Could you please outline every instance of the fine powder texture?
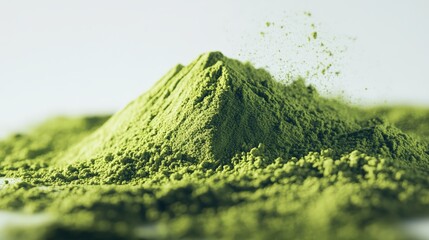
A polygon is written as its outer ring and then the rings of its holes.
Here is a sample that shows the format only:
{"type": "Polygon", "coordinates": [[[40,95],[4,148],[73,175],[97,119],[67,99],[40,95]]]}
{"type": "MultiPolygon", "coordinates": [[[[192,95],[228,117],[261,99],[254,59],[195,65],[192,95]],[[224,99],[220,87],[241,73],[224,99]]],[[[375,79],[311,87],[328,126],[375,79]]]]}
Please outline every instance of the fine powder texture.
{"type": "Polygon", "coordinates": [[[274,80],[266,71],[213,52],[202,55],[188,66],[178,65],[157,82],[153,88],[129,104],[126,108],[110,117],[58,118],[45,123],[27,134],[15,134],[0,142],[0,176],[7,180],[0,188],[0,209],[35,214],[46,214],[52,219],[43,226],[32,230],[18,225],[7,229],[6,234],[11,239],[164,239],[179,238],[264,239],[271,238],[294,239],[405,239],[409,237],[396,226],[402,221],[413,218],[429,216],[429,140],[428,110],[405,107],[393,108],[384,107],[368,109],[348,105],[340,101],[319,96],[315,88],[307,85],[301,78],[288,85],[274,80]]]}

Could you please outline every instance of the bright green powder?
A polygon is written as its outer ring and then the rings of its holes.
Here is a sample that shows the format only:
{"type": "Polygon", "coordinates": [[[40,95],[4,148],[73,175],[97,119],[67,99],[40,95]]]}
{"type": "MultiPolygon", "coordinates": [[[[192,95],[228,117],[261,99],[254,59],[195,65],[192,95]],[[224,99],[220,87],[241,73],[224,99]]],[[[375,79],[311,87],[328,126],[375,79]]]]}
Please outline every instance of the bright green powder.
{"type": "Polygon", "coordinates": [[[395,108],[363,109],[346,105],[339,101],[321,97],[312,86],[306,86],[302,79],[288,85],[277,82],[264,70],[224,57],[220,52],[203,54],[188,66],[177,66],[159,81],[153,88],[106,121],[107,117],[97,117],[53,120],[27,134],[12,136],[0,143],[0,174],[5,177],[23,180],[0,187],[0,208],[4,210],[48,214],[53,219],[34,234],[30,230],[27,235],[20,225],[7,230],[9,238],[60,239],[162,239],[166,238],[265,239],[401,239],[408,238],[395,226],[399,221],[409,218],[429,215],[429,186],[428,111],[423,109],[395,108]]]}

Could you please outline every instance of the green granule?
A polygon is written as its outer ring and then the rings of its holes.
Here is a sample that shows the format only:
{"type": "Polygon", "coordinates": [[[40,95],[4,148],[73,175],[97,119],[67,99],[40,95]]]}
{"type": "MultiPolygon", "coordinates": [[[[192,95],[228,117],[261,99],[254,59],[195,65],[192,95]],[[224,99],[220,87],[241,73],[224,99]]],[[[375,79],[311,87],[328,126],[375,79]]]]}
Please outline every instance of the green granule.
{"type": "Polygon", "coordinates": [[[312,13],[310,12],[304,12],[304,15],[308,17],[311,17],[312,15],[312,13]]]}
{"type": "Polygon", "coordinates": [[[313,32],[312,35],[313,39],[316,40],[318,35],[318,33],[317,32],[313,32]]]}
{"type": "Polygon", "coordinates": [[[9,239],[183,239],[279,239],[407,239],[406,235],[398,230],[397,223],[405,219],[429,215],[429,186],[428,109],[415,110],[410,108],[384,108],[366,109],[350,106],[337,100],[321,97],[313,86],[308,86],[300,79],[288,85],[276,81],[264,70],[224,57],[221,53],[216,52],[203,55],[186,67],[180,65],[174,68],[151,89],[104,122],[108,117],[64,118],[51,121],[29,133],[12,136],[0,143],[0,175],[6,178],[21,179],[0,189],[0,209],[28,213],[48,214],[52,219],[35,234],[23,227],[8,232],[9,239]]]}

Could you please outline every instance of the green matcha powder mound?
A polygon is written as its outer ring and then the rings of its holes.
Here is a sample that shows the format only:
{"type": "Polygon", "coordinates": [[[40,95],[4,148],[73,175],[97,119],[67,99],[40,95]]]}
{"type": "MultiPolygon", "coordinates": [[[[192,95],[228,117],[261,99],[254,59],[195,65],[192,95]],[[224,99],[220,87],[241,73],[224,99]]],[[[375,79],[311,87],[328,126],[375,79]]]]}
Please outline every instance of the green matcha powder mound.
{"type": "Polygon", "coordinates": [[[129,104],[126,108],[110,117],[56,118],[27,133],[12,135],[0,142],[0,177],[16,180],[0,187],[0,206],[1,210],[37,214],[47,214],[52,220],[35,230],[22,226],[6,229],[4,234],[10,239],[209,239],[268,239],[405,239],[410,238],[396,226],[405,219],[429,216],[429,109],[405,107],[360,108],[320,96],[314,87],[306,85],[302,78],[288,85],[274,80],[268,72],[226,57],[218,52],[204,54],[187,66],[178,65],[155,84],[153,88],[129,104]]]}

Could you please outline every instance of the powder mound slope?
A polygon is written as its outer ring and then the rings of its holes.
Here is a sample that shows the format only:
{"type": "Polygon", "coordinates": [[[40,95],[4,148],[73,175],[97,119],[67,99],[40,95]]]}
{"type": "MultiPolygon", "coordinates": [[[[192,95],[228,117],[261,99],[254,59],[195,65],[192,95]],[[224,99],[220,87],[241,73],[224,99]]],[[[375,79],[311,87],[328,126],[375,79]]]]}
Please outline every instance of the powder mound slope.
{"type": "MultiPolygon", "coordinates": [[[[58,163],[64,165],[85,163],[93,166],[89,177],[100,174],[103,169],[114,169],[109,164],[119,165],[115,174],[125,181],[156,172],[163,167],[182,163],[214,165],[225,164],[235,155],[253,148],[263,142],[267,155],[272,158],[279,157],[286,159],[293,157],[302,157],[310,152],[328,148],[333,148],[341,154],[356,149],[371,153],[383,153],[386,143],[376,127],[385,125],[384,123],[362,124],[358,116],[358,111],[337,101],[322,98],[312,86],[306,86],[302,79],[288,85],[275,81],[268,72],[226,57],[219,52],[212,52],[202,55],[186,67],[179,65],[174,68],[155,84],[149,91],[130,103],[126,108],[111,117],[102,127],[58,158],[58,163]],[[335,148],[345,142],[354,149],[335,148]]],[[[396,133],[397,128],[391,135],[392,144],[396,144],[396,137],[401,135],[396,133]]],[[[407,157],[407,151],[412,151],[414,145],[410,146],[399,155],[407,157]]],[[[412,156],[413,160],[424,154],[424,150],[418,146],[418,156],[412,156]]]]}
{"type": "Polygon", "coordinates": [[[56,153],[66,150],[72,145],[77,143],[88,135],[93,132],[109,118],[109,116],[95,116],[73,117],[67,117],[63,116],[50,119],[27,132],[14,134],[0,141],[0,170],[7,169],[11,170],[16,169],[22,169],[29,170],[29,168],[40,169],[49,165],[54,161],[58,154],[56,153]]]}

